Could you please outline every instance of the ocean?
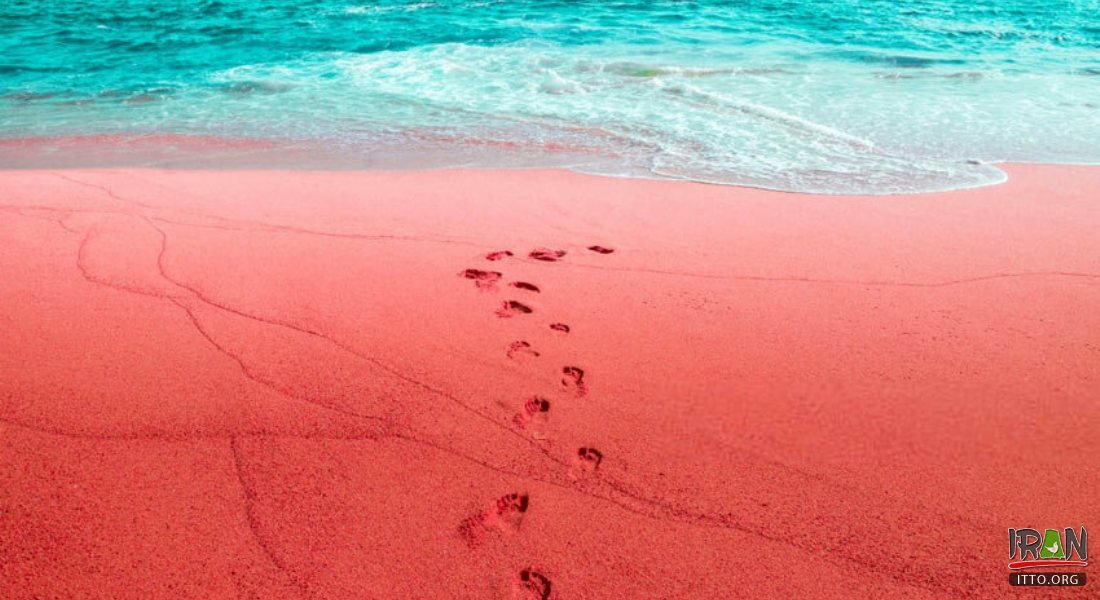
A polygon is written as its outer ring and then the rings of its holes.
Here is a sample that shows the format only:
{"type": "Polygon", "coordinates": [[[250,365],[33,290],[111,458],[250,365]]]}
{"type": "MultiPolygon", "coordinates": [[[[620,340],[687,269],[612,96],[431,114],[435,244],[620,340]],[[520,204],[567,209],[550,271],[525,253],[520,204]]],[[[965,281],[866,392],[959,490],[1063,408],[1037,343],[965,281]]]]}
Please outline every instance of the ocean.
{"type": "Polygon", "coordinates": [[[0,4],[0,141],[21,150],[0,154],[0,168],[30,153],[41,167],[58,160],[57,141],[79,136],[197,136],[265,141],[279,152],[238,151],[204,165],[200,156],[174,162],[172,155],[114,154],[110,160],[133,165],[264,166],[274,164],[314,168],[557,167],[616,176],[673,178],[805,192],[891,194],[981,186],[1004,180],[996,162],[1100,163],[1100,2],[1066,0],[566,1],[158,0],[6,0],[0,4]],[[35,138],[51,151],[33,153],[35,138]]]}

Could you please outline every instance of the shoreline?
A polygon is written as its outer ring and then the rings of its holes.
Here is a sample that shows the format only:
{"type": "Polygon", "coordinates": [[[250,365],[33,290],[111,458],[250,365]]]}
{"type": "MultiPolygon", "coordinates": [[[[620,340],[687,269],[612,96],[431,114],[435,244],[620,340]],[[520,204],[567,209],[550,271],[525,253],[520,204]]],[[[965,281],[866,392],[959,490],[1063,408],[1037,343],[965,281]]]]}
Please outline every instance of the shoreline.
{"type": "Polygon", "coordinates": [[[722,597],[739,588],[764,597],[1009,597],[1003,532],[1010,527],[1057,527],[1095,522],[1100,366],[1100,167],[1007,164],[1004,185],[897,196],[815,195],[681,181],[620,178],[556,170],[303,171],[134,169],[0,170],[0,279],[0,489],[9,519],[0,520],[0,563],[27,596],[206,597],[258,596],[524,598],[536,573],[567,598],[722,597]]]}
{"type": "MultiPolygon", "coordinates": [[[[968,190],[1005,184],[1012,165],[1036,166],[1097,167],[1100,162],[1061,162],[960,159],[956,162],[996,169],[997,180],[965,186],[859,193],[789,189],[761,184],[733,183],[663,174],[651,168],[632,172],[612,172],[613,155],[602,155],[597,148],[552,145],[524,150],[542,152],[542,158],[527,156],[515,164],[508,164],[507,154],[458,158],[459,148],[495,147],[494,141],[452,139],[452,148],[414,149],[394,153],[398,158],[365,157],[351,150],[331,151],[332,140],[221,136],[200,134],[152,133],[113,133],[78,135],[55,135],[0,138],[0,171],[68,169],[81,170],[115,169],[119,170],[244,171],[369,172],[490,171],[563,171],[590,176],[651,181],[671,181],[799,194],[830,196],[907,196],[968,190]],[[570,165],[566,162],[554,164],[554,156],[574,156],[579,162],[605,160],[609,171],[603,172],[594,163],[570,165]],[[42,155],[27,159],[27,150],[36,150],[42,155]],[[492,166],[470,165],[475,162],[492,161],[492,166]],[[103,154],[98,163],[88,157],[93,154],[103,154]],[[148,157],[159,155],[153,163],[148,157]]],[[[501,148],[517,147],[501,141],[501,148]]]]}

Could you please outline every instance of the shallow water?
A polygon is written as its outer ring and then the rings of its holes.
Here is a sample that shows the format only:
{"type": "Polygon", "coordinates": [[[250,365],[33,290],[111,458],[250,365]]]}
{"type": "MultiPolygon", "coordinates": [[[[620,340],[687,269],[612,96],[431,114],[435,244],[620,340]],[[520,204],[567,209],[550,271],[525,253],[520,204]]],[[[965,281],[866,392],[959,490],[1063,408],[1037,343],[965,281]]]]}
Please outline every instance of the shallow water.
{"type": "MultiPolygon", "coordinates": [[[[604,174],[669,177],[812,192],[896,193],[964,187],[1000,182],[1004,174],[986,163],[999,161],[1100,162],[1100,2],[1022,0],[963,2],[952,0],[895,1],[589,2],[443,0],[438,2],[323,0],[141,1],[137,0],[11,0],[0,4],[0,138],[110,134],[180,134],[271,139],[309,159],[294,163],[309,166],[404,168],[440,166],[561,166],[604,174]]],[[[241,153],[235,161],[219,153],[217,164],[282,164],[270,153],[241,153]]],[[[111,160],[137,164],[154,159],[136,153],[111,160]]],[[[0,166],[11,166],[11,154],[0,153],[0,166]]],[[[58,158],[45,152],[34,159],[47,163],[58,158]]],[[[157,155],[156,164],[173,164],[171,156],[157,155]]]]}

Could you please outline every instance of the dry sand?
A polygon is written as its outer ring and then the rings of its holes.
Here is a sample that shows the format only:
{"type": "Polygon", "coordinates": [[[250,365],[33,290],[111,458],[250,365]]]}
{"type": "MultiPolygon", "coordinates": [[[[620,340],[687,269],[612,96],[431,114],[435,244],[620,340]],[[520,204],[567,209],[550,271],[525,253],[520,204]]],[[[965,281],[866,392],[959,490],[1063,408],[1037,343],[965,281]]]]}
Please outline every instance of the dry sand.
{"type": "MultiPolygon", "coordinates": [[[[317,172],[105,170],[0,172],[0,585],[3,598],[553,598],[557,599],[1018,597],[1007,583],[1006,528],[1098,526],[1100,502],[1100,168],[1009,166],[1009,184],[975,190],[901,197],[821,197],[685,183],[602,178],[555,171],[317,172]]],[[[1029,597],[1095,594],[1094,581],[1081,590],[1030,590],[1029,597]]]]}

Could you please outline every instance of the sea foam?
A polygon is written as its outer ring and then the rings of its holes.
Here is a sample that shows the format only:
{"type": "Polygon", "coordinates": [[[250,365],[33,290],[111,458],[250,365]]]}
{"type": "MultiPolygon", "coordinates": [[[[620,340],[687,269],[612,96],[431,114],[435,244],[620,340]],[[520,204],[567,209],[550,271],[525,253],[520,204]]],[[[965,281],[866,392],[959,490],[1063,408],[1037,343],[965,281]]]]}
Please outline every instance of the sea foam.
{"type": "Polygon", "coordinates": [[[127,2],[79,0],[61,7],[39,0],[0,7],[0,24],[11,32],[0,43],[0,138],[109,134],[180,134],[270,139],[313,151],[301,166],[413,168],[442,166],[561,167],[611,175],[682,178],[709,182],[826,193],[900,193],[978,186],[1004,180],[997,161],[1100,163],[1100,57],[1094,52],[1100,40],[1087,3],[928,1],[909,8],[885,0],[799,4],[700,2],[689,8],[677,2],[571,3],[446,1],[354,3],[320,0],[306,8],[295,2],[219,2],[202,9],[127,2]]]}

